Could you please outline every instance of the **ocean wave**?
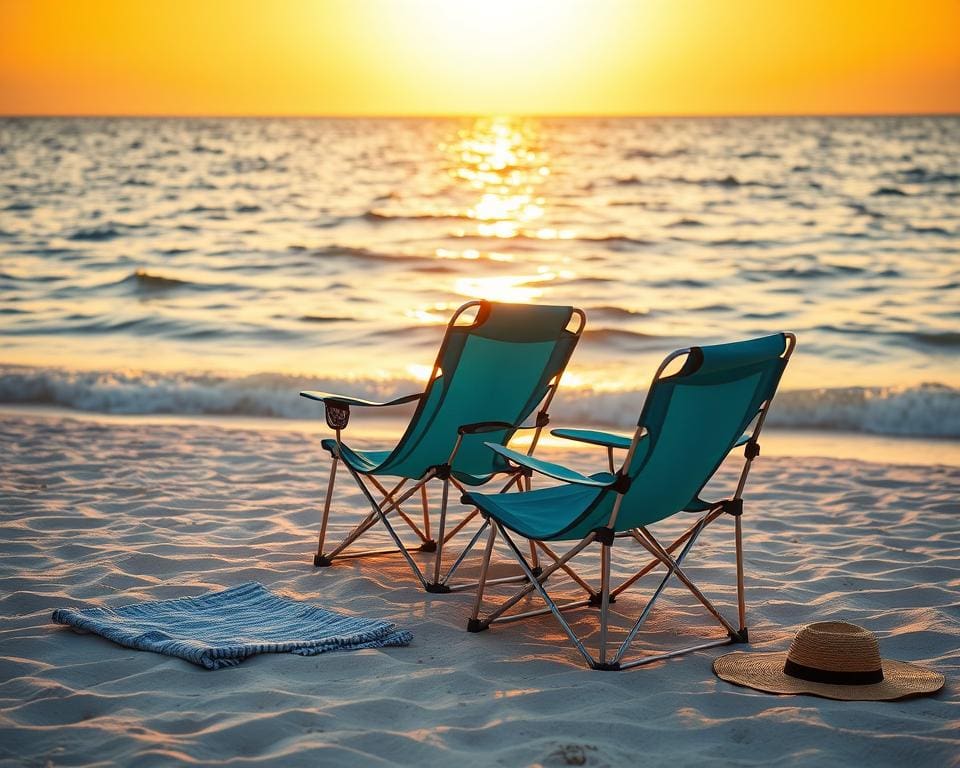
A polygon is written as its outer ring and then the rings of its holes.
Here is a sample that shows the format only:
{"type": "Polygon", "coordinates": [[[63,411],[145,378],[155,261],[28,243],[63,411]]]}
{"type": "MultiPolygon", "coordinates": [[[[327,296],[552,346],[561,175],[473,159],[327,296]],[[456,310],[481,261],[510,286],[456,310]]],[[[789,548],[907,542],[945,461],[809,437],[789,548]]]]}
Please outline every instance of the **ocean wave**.
{"type": "Polygon", "coordinates": [[[838,334],[871,338],[878,338],[884,336],[893,341],[907,344],[914,348],[917,344],[948,349],[960,347],[960,332],[948,330],[920,330],[900,331],[885,329],[876,325],[868,324],[855,324],[849,323],[844,325],[823,324],[815,326],[812,330],[828,334],[838,334]]]}
{"type": "Polygon", "coordinates": [[[943,227],[935,226],[925,226],[907,225],[906,231],[917,234],[937,235],[947,237],[951,237],[952,233],[943,227]]]}
{"type": "Polygon", "coordinates": [[[350,317],[315,315],[307,314],[299,317],[302,322],[317,323],[329,323],[346,322],[354,319],[350,317]]]}
{"type": "Polygon", "coordinates": [[[322,258],[337,258],[384,262],[416,262],[423,261],[423,257],[413,255],[386,253],[362,247],[348,246],[334,244],[313,249],[308,249],[304,246],[297,244],[287,247],[292,251],[308,251],[310,256],[322,258]]]}
{"type": "Polygon", "coordinates": [[[652,150],[647,148],[638,148],[628,149],[623,152],[623,159],[660,159],[680,157],[688,154],[688,149],[679,146],[678,148],[661,151],[652,150]]]}
{"type": "Polygon", "coordinates": [[[66,238],[76,241],[80,241],[101,242],[123,237],[127,232],[128,227],[117,224],[104,224],[96,226],[81,228],[72,231],[66,238]]]}
{"type": "Polygon", "coordinates": [[[650,315],[650,309],[635,310],[613,305],[602,305],[600,306],[591,306],[587,308],[587,314],[592,319],[611,319],[615,320],[628,319],[634,319],[638,317],[644,317],[650,315]]]}
{"type": "Polygon", "coordinates": [[[647,348],[652,343],[662,343],[666,337],[621,329],[609,328],[588,328],[583,333],[584,338],[591,344],[605,345],[612,346],[618,349],[626,349],[630,350],[647,348]]]}
{"type": "Polygon", "coordinates": [[[786,391],[780,394],[771,410],[769,424],[777,426],[861,432],[877,434],[947,438],[960,438],[960,389],[940,384],[923,384],[912,387],[855,387],[786,391]]]}
{"type": "Polygon", "coordinates": [[[602,243],[611,248],[619,246],[648,246],[653,245],[653,241],[619,234],[612,234],[608,235],[599,235],[595,236],[581,235],[573,239],[578,242],[585,242],[602,243]]]}
{"type": "MultiPolygon", "coordinates": [[[[341,392],[362,398],[386,399],[421,390],[423,383],[410,379],[321,378],[265,373],[234,377],[214,374],[137,372],[133,371],[74,371],[65,369],[0,366],[0,403],[53,405],[85,411],[116,414],[240,415],[244,416],[319,419],[323,409],[296,396],[303,389],[341,392]]],[[[926,384],[910,387],[852,387],[784,391],[778,395],[767,424],[774,427],[935,438],[960,439],[960,389],[941,384],[926,384]]],[[[554,423],[596,424],[627,428],[635,424],[645,394],[643,390],[597,391],[588,387],[560,389],[551,409],[554,423]]]]}
{"type": "Polygon", "coordinates": [[[467,221],[476,221],[473,217],[459,214],[449,213],[414,212],[400,213],[389,213],[377,210],[368,210],[360,218],[370,222],[399,221],[414,221],[435,220],[442,221],[446,220],[467,221]]]}
{"type": "Polygon", "coordinates": [[[932,331],[928,332],[916,331],[902,334],[906,336],[910,339],[919,343],[938,347],[951,348],[960,347],[960,332],[952,331],[932,331]]]}
{"type": "Polygon", "coordinates": [[[931,184],[944,183],[955,183],[960,182],[960,174],[954,173],[947,173],[936,171],[930,171],[922,167],[917,166],[897,173],[896,176],[905,181],[915,183],[927,183],[931,184]]]}
{"type": "Polygon", "coordinates": [[[673,177],[665,180],[671,183],[694,185],[704,187],[738,188],[743,187],[767,187],[773,189],[779,189],[783,187],[781,183],[759,181],[755,180],[742,180],[731,174],[721,177],[692,178],[684,177],[673,177]]]}
{"type": "Polygon", "coordinates": [[[298,392],[305,389],[346,392],[362,398],[384,399],[416,391],[423,385],[401,380],[326,379],[278,374],[257,374],[235,377],[212,374],[138,372],[134,371],[82,371],[42,368],[0,367],[0,402],[11,404],[37,404],[61,406],[84,411],[114,414],[137,414],[232,415],[295,418],[322,418],[322,408],[299,397],[298,392]]]}
{"type": "Polygon", "coordinates": [[[755,180],[751,179],[743,180],[731,174],[724,176],[702,178],[683,176],[663,176],[649,177],[637,175],[633,175],[614,178],[613,182],[619,186],[642,186],[667,183],[677,185],[688,185],[706,188],[717,188],[732,189],[748,187],[763,187],[771,189],[783,189],[784,185],[778,182],[755,180]]]}
{"type": "MultiPolygon", "coordinates": [[[[913,387],[852,387],[806,390],[787,390],[778,394],[767,422],[772,427],[829,431],[841,431],[882,435],[960,439],[960,389],[938,384],[924,384],[913,387]]],[[[644,394],[638,391],[616,392],[579,392],[560,389],[553,410],[557,417],[577,423],[595,423],[629,427],[635,423],[644,394]]]]}
{"type": "Polygon", "coordinates": [[[781,154],[762,151],[747,151],[736,155],[740,159],[768,159],[777,160],[782,158],[781,154]]]}
{"type": "Polygon", "coordinates": [[[183,280],[150,273],[142,269],[137,269],[136,271],[114,284],[117,285],[130,285],[140,290],[153,291],[157,291],[177,288],[190,285],[190,281],[183,280]]]}

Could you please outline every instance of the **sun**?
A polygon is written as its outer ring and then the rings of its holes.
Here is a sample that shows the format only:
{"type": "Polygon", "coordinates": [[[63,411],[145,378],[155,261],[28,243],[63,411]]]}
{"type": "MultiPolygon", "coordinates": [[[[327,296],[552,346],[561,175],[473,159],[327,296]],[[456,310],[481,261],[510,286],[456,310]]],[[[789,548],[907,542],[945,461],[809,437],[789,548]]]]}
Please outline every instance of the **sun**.
{"type": "Polygon", "coordinates": [[[453,112],[480,114],[514,114],[536,112],[539,105],[560,96],[590,63],[592,37],[616,25],[616,14],[597,14],[593,3],[576,0],[411,0],[392,6],[391,35],[383,39],[386,47],[398,46],[391,52],[391,59],[402,63],[394,81],[414,103],[428,80],[431,91],[443,93],[453,112]],[[591,36],[582,32],[589,27],[591,36]]]}

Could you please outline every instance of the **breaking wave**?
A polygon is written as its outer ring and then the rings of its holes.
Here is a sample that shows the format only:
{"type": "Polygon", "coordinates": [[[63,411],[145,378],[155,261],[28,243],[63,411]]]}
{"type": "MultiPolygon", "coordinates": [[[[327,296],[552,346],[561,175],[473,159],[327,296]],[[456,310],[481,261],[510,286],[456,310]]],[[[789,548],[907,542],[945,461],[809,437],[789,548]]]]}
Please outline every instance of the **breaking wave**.
{"type": "MultiPolygon", "coordinates": [[[[296,395],[303,389],[344,392],[362,398],[385,399],[418,391],[423,384],[411,379],[320,378],[268,373],[232,377],[218,374],[137,372],[133,371],[79,371],[63,369],[4,366],[0,368],[0,403],[50,405],[110,414],[209,414],[312,419],[322,418],[322,409],[296,395]]],[[[924,437],[960,439],[960,389],[942,384],[926,384],[910,387],[851,387],[781,391],[767,421],[773,427],[924,437]]],[[[570,387],[561,389],[551,409],[554,423],[598,424],[626,428],[634,425],[645,393],[641,390],[612,392],[570,387]]]]}

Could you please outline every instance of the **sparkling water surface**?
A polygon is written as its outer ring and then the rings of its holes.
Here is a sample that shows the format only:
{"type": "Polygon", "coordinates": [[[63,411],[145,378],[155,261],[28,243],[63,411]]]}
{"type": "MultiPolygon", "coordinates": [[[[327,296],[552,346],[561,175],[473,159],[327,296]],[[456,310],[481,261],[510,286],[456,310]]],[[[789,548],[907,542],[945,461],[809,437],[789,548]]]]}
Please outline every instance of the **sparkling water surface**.
{"type": "Polygon", "coordinates": [[[561,416],[611,423],[631,423],[656,363],[671,349],[786,330],[799,334],[800,346],[783,385],[780,421],[789,425],[960,437],[960,117],[893,118],[565,119],[0,119],[0,402],[50,402],[99,411],[317,415],[294,396],[303,384],[378,395],[415,390],[429,370],[445,323],[454,308],[471,299],[576,304],[588,312],[588,329],[564,380],[561,416]]]}

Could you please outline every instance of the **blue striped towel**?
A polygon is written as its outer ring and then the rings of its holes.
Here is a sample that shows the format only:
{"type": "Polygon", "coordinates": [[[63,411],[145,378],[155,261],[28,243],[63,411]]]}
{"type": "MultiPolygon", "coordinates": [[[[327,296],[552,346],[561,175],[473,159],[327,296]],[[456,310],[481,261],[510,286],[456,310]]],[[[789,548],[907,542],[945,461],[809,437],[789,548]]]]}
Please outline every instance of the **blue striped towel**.
{"type": "Polygon", "coordinates": [[[388,622],[339,614],[316,606],[275,595],[255,581],[235,587],[191,597],[134,604],[116,608],[58,609],[51,615],[54,622],[101,635],[123,646],[179,657],[208,669],[236,666],[247,657],[261,653],[291,653],[306,656],[332,651],[407,645],[413,636],[388,622]]]}

